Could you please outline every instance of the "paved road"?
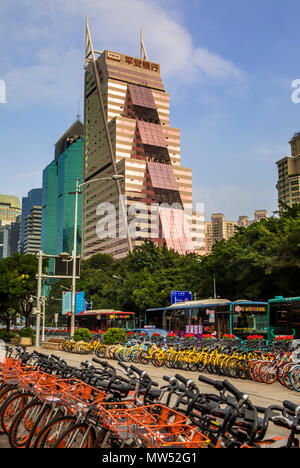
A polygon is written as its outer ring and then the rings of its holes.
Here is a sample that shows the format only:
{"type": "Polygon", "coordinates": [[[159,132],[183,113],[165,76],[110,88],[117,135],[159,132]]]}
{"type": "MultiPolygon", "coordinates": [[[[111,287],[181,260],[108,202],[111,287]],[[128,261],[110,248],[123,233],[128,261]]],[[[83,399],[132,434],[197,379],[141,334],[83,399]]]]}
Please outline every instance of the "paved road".
{"type": "Polygon", "coordinates": [[[5,448],[10,448],[9,444],[8,443],[7,437],[5,436],[0,436],[0,449],[5,448]]]}
{"type": "MultiPolygon", "coordinates": [[[[270,385],[249,381],[234,379],[227,379],[230,381],[242,391],[250,396],[252,402],[257,405],[266,407],[275,404],[281,405],[284,400],[289,400],[300,405],[300,398],[298,393],[288,389],[277,383],[270,385]]],[[[165,385],[163,378],[164,375],[173,376],[177,373],[182,373],[185,377],[193,380],[197,383],[197,373],[188,371],[180,371],[171,369],[154,367],[151,365],[138,365],[139,368],[146,370],[154,381],[158,382],[160,386],[165,385]]],[[[87,360],[91,362],[93,355],[78,355],[57,351],[53,351],[45,349],[38,350],[46,354],[54,354],[60,356],[64,359],[71,365],[79,366],[80,362],[87,360]]],[[[285,431],[271,424],[267,436],[282,435],[286,435],[285,431]]],[[[200,389],[204,392],[214,393],[211,386],[198,382],[200,389]]],[[[6,436],[0,436],[0,448],[8,447],[6,436]]],[[[110,364],[118,368],[117,361],[109,360],[110,364]]],[[[220,379],[218,376],[210,376],[211,378],[220,379]]],[[[28,349],[31,351],[36,348],[32,347],[28,349]]]]}

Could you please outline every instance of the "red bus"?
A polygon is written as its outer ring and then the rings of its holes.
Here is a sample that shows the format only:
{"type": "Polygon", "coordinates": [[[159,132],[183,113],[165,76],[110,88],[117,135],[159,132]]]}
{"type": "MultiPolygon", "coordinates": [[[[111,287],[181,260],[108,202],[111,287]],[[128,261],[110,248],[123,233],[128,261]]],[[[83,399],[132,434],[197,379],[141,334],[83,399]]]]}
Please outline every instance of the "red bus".
{"type": "MultiPolygon", "coordinates": [[[[135,318],[135,312],[126,312],[111,310],[95,310],[93,311],[87,311],[81,314],[75,316],[75,328],[86,328],[92,331],[106,331],[111,328],[133,329],[136,327],[135,318]]],[[[70,326],[70,317],[68,314],[68,329],[70,326]]]]}

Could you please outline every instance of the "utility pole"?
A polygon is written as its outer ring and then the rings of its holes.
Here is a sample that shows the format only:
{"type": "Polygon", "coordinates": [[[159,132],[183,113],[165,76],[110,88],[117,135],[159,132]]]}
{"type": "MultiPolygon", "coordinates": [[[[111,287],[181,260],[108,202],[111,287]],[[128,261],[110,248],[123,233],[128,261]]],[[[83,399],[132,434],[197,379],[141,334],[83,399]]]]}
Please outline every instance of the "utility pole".
{"type": "Polygon", "coordinates": [[[71,311],[70,330],[71,337],[73,337],[75,330],[75,310],[76,288],[76,269],[77,247],[77,233],[78,211],[78,196],[80,189],[79,184],[79,180],[80,179],[76,178],[75,204],[75,208],[74,231],[74,237],[72,257],[73,257],[72,284],[72,307],[71,311]]]}
{"type": "Polygon", "coordinates": [[[215,273],[214,275],[214,282],[213,280],[214,284],[214,299],[218,298],[217,297],[216,288],[216,282],[215,273]]]}
{"type": "Polygon", "coordinates": [[[38,255],[38,270],[37,281],[38,279],[37,286],[37,307],[36,328],[36,335],[35,346],[39,347],[40,345],[40,339],[41,317],[41,302],[42,280],[42,268],[43,256],[43,252],[40,250],[37,255],[38,255]]]}
{"type": "Polygon", "coordinates": [[[46,341],[45,340],[45,323],[46,301],[47,300],[46,296],[43,296],[42,299],[43,312],[42,313],[42,342],[46,341]]]}

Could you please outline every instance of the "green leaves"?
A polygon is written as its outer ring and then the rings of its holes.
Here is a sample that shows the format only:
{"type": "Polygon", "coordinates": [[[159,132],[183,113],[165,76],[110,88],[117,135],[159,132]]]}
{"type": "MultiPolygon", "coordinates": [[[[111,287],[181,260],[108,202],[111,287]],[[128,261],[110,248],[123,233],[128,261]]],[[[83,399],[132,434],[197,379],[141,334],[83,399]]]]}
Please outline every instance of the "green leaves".
{"type": "Polygon", "coordinates": [[[0,320],[6,322],[8,327],[10,319],[19,313],[29,319],[32,309],[32,301],[30,301],[30,297],[35,294],[36,286],[37,258],[32,255],[20,255],[18,254],[11,257],[3,259],[0,263],[0,320]]]}

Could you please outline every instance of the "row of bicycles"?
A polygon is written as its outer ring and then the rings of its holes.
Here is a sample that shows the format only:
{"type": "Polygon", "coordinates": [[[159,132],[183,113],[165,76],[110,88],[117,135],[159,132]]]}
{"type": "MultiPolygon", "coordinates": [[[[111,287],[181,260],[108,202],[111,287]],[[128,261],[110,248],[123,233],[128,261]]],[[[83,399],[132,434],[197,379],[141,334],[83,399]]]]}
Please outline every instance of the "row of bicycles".
{"type": "Polygon", "coordinates": [[[34,351],[30,353],[23,347],[12,348],[6,347],[6,356],[1,364],[0,397],[0,431],[7,436],[11,447],[16,448],[174,448],[196,449],[203,448],[299,448],[300,422],[300,406],[290,401],[285,401],[280,405],[273,405],[266,408],[255,406],[247,395],[242,392],[227,379],[217,380],[199,374],[198,382],[186,378],[179,373],[173,377],[163,376],[165,384],[161,386],[152,380],[148,373],[133,364],[127,365],[119,360],[117,368],[98,358],[83,362],[77,367],[70,366],[66,361],[56,355],[47,355],[34,351]],[[279,427],[286,432],[283,437],[269,437],[270,425],[279,427]],[[201,390],[201,383],[211,386],[212,392],[206,393],[201,390]]]}
{"type": "Polygon", "coordinates": [[[239,341],[230,341],[222,340],[211,342],[203,340],[202,342],[191,340],[178,340],[167,343],[162,340],[146,342],[142,339],[133,339],[124,344],[108,346],[97,340],[90,343],[81,343],[77,344],[71,341],[66,341],[60,345],[60,350],[84,354],[93,352],[98,357],[112,359],[126,363],[130,362],[144,365],[151,364],[156,367],[163,367],[182,370],[205,372],[231,378],[248,379],[270,385],[276,381],[294,391],[300,392],[300,349],[293,351],[288,343],[272,343],[268,346],[260,342],[254,343],[247,343],[239,341]]]}

